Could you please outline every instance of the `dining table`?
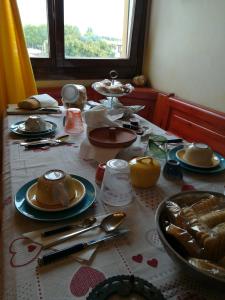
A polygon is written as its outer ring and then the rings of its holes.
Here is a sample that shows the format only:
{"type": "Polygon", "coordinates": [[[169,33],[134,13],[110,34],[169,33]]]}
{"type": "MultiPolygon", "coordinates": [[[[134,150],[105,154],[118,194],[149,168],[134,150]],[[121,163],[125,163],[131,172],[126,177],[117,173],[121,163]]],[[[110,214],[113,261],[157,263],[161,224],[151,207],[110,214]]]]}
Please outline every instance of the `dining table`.
{"type": "MultiPolygon", "coordinates": [[[[27,115],[6,115],[4,122],[4,135],[3,182],[1,238],[2,242],[1,267],[3,275],[1,279],[2,291],[2,299],[33,300],[52,300],[87,299],[96,286],[108,279],[123,275],[139,278],[153,285],[162,294],[165,299],[188,300],[211,300],[224,299],[224,293],[218,289],[213,289],[187,273],[171,259],[161,242],[158,235],[156,226],[155,215],[158,205],[167,198],[175,194],[190,190],[218,192],[224,194],[225,176],[224,171],[215,174],[197,173],[183,169],[183,179],[178,181],[165,178],[162,171],[165,161],[160,159],[161,171],[160,176],[156,184],[149,188],[133,188],[134,192],[133,201],[125,206],[110,206],[99,200],[100,186],[95,181],[96,170],[99,162],[93,159],[83,157],[80,152],[80,146],[87,134],[84,126],[84,131],[79,134],[70,136],[71,143],[67,143],[51,147],[36,148],[28,150],[19,144],[25,138],[11,131],[12,125],[27,119],[27,115]],[[43,249],[36,235],[46,230],[67,224],[80,224],[85,218],[93,216],[100,220],[106,215],[120,211],[126,214],[125,220],[121,225],[121,229],[129,229],[128,233],[119,238],[116,238],[89,249],[83,253],[74,254],[41,267],[38,263],[38,258],[49,252],[106,235],[101,228],[76,236],[55,248],[43,249]],[[35,208],[21,206],[21,201],[25,201],[27,187],[47,171],[55,169],[59,169],[80,179],[90,191],[90,197],[85,208],[65,211],[59,214],[35,211],[35,208]]],[[[42,114],[43,119],[56,124],[55,136],[65,135],[63,118],[64,114],[42,114]]],[[[171,133],[167,132],[141,117],[136,116],[142,125],[149,129],[152,133],[170,138],[175,138],[171,133]]],[[[145,140],[139,135],[135,143],[144,149],[148,146],[145,140]]]]}

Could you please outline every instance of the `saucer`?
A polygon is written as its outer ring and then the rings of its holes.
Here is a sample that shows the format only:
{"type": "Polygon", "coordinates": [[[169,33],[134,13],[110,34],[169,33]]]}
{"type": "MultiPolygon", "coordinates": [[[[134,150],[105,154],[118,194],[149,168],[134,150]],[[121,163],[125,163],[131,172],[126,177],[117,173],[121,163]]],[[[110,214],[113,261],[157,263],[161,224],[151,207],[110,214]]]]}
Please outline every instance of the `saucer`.
{"type": "Polygon", "coordinates": [[[217,167],[220,163],[220,158],[215,154],[213,154],[212,161],[211,160],[211,165],[207,166],[198,164],[191,163],[187,161],[184,159],[185,149],[181,149],[176,152],[176,158],[183,163],[187,164],[187,165],[199,168],[210,169],[208,168],[213,168],[217,167]]]}
{"type": "Polygon", "coordinates": [[[23,133],[33,134],[34,133],[42,133],[47,131],[52,130],[53,126],[53,124],[48,121],[45,121],[45,127],[46,129],[38,131],[34,131],[28,130],[26,129],[25,122],[20,123],[17,128],[19,128],[17,129],[23,133]]]}
{"type": "Polygon", "coordinates": [[[26,198],[29,204],[36,209],[43,211],[47,211],[51,212],[62,211],[70,208],[80,203],[80,201],[84,198],[86,190],[84,184],[77,180],[73,178],[73,184],[75,196],[74,197],[70,202],[68,207],[67,205],[66,207],[61,204],[55,205],[54,206],[50,205],[45,205],[41,203],[36,199],[37,183],[37,182],[30,186],[27,191],[26,194],[26,198]]]}
{"type": "Polygon", "coordinates": [[[15,123],[10,126],[10,132],[15,133],[13,134],[20,135],[22,137],[38,137],[48,135],[54,133],[57,127],[57,125],[53,122],[49,121],[45,121],[50,124],[51,124],[51,129],[46,130],[48,131],[38,132],[30,132],[24,131],[24,132],[19,129],[19,125],[20,127],[22,123],[23,125],[25,121],[20,121],[16,123],[15,123]]]}
{"type": "Polygon", "coordinates": [[[37,179],[32,180],[21,187],[16,194],[14,199],[14,203],[15,207],[19,213],[28,218],[36,221],[53,222],[67,220],[75,217],[81,214],[91,207],[94,202],[96,198],[96,191],[94,185],[89,181],[85,178],[80,176],[75,175],[71,175],[73,178],[78,180],[83,183],[86,189],[86,193],[82,201],[81,201],[76,205],[66,210],[60,211],[51,212],[38,210],[30,205],[29,204],[26,198],[27,191],[31,186],[37,182],[37,179]]]}

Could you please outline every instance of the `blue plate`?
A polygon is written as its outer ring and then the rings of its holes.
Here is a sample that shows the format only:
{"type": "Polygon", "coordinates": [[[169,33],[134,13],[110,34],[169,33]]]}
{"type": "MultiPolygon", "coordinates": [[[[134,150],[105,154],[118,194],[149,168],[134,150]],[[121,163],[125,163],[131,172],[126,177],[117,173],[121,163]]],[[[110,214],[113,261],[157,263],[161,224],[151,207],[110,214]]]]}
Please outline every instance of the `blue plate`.
{"type": "Polygon", "coordinates": [[[52,128],[48,130],[41,132],[23,132],[20,130],[19,129],[19,125],[23,124],[24,122],[25,121],[20,121],[16,123],[11,125],[10,127],[10,131],[15,134],[24,137],[39,137],[47,135],[54,133],[57,127],[57,125],[53,122],[49,121],[45,121],[52,125],[52,128]]]}
{"type": "Polygon", "coordinates": [[[216,174],[221,172],[225,170],[225,158],[223,157],[219,154],[215,152],[216,156],[220,159],[220,163],[217,167],[211,168],[200,168],[191,166],[181,162],[178,159],[176,156],[176,152],[181,149],[183,148],[182,144],[181,146],[178,146],[169,151],[169,159],[179,161],[182,168],[195,173],[208,174],[216,174]]]}
{"type": "Polygon", "coordinates": [[[31,219],[42,221],[48,221],[46,222],[65,220],[77,216],[87,210],[93,203],[95,201],[96,195],[95,187],[86,179],[82,177],[75,175],[70,175],[74,178],[82,182],[86,188],[86,192],[85,196],[81,202],[77,205],[69,209],[63,211],[57,212],[47,212],[38,210],[29,205],[26,199],[26,193],[29,187],[35,183],[38,179],[35,179],[27,183],[18,190],[20,191],[17,192],[14,200],[16,209],[23,215],[31,219]]]}

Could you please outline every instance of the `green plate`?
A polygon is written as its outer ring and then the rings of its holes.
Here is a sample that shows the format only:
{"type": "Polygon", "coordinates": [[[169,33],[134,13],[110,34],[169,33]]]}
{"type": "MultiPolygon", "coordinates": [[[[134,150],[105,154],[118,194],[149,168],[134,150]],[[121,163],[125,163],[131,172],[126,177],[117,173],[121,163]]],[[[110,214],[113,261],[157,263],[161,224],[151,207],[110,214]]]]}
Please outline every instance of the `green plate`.
{"type": "Polygon", "coordinates": [[[79,215],[85,211],[94,203],[96,196],[96,192],[95,188],[91,182],[84,178],[76,175],[71,175],[72,177],[78,180],[83,183],[86,189],[86,193],[82,201],[77,205],[69,209],[61,211],[53,212],[39,211],[41,210],[36,209],[30,205],[26,199],[26,192],[33,184],[37,182],[37,178],[31,181],[22,186],[16,194],[14,201],[16,209],[24,216],[34,220],[43,221],[49,222],[58,221],[69,219],[79,215]]]}
{"type": "Polygon", "coordinates": [[[20,121],[16,123],[11,125],[10,128],[10,132],[11,132],[22,137],[39,137],[48,135],[54,133],[57,127],[57,125],[53,122],[49,121],[45,121],[47,122],[51,125],[51,129],[45,131],[39,132],[22,132],[19,128],[24,122],[25,121],[20,121]]]}
{"type": "Polygon", "coordinates": [[[182,144],[181,146],[178,146],[169,151],[168,155],[169,157],[169,159],[175,160],[180,162],[181,167],[186,170],[196,173],[206,174],[216,174],[221,172],[225,170],[225,158],[218,153],[215,152],[215,155],[220,159],[220,163],[217,167],[211,168],[200,168],[191,166],[182,162],[178,159],[176,155],[177,151],[183,148],[182,144]]]}

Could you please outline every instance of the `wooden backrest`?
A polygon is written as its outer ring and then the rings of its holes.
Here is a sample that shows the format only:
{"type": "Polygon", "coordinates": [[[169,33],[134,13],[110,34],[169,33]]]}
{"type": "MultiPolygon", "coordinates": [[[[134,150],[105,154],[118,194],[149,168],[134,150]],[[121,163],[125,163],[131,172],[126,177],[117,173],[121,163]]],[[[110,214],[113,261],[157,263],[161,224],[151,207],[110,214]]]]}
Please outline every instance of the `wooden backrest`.
{"type": "Polygon", "coordinates": [[[177,98],[173,95],[167,95],[159,92],[158,96],[153,120],[154,123],[165,130],[183,138],[191,142],[200,142],[205,143],[211,146],[213,150],[218,152],[222,155],[225,155],[225,113],[221,112],[201,106],[189,101],[185,101],[177,98]]]}

